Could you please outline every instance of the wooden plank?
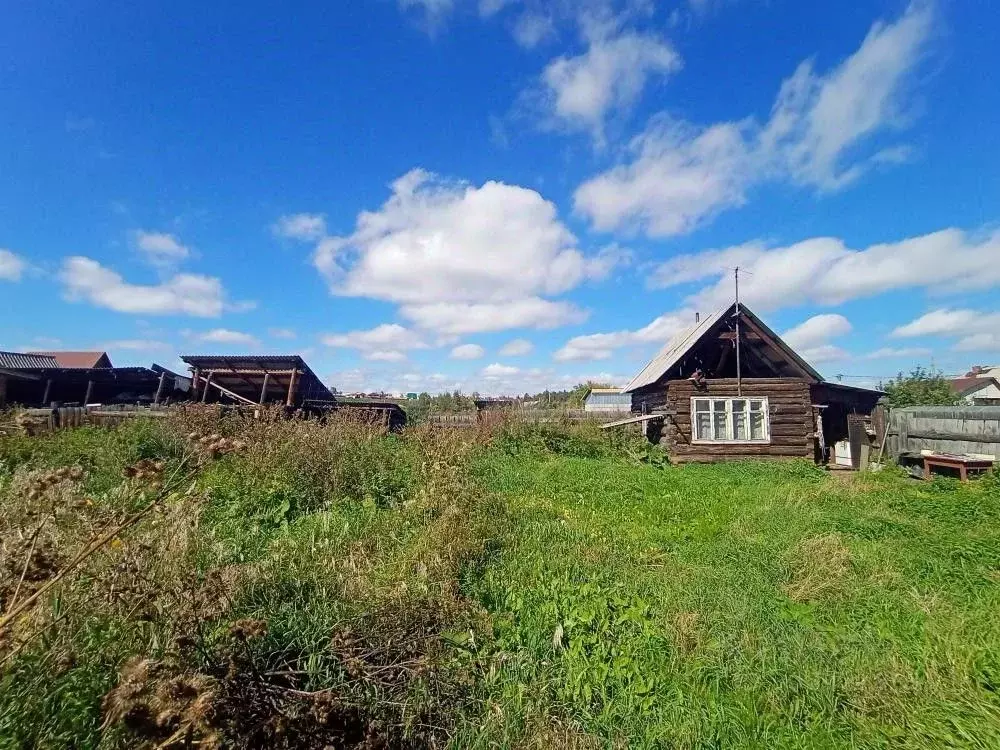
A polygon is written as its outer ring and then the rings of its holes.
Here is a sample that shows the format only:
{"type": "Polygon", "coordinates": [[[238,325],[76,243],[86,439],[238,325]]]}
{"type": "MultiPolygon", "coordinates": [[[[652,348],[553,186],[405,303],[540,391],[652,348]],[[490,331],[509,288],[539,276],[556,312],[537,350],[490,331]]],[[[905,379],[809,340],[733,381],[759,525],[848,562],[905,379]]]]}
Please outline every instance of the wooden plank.
{"type": "MultiPolygon", "coordinates": [[[[255,402],[240,395],[214,382],[210,382],[210,375],[209,378],[202,378],[205,382],[204,386],[206,390],[210,386],[233,399],[251,406],[258,406],[255,402]]],[[[200,384],[195,384],[196,389],[200,384]]]]}
{"type": "Polygon", "coordinates": [[[600,429],[606,429],[614,427],[654,420],[663,419],[665,415],[659,414],[648,414],[624,419],[610,423],[604,424],[600,426],[600,429]]]}
{"type": "Polygon", "coordinates": [[[158,405],[160,403],[165,386],[167,376],[167,372],[161,372],[156,392],[153,401],[154,405],[158,405]]]}

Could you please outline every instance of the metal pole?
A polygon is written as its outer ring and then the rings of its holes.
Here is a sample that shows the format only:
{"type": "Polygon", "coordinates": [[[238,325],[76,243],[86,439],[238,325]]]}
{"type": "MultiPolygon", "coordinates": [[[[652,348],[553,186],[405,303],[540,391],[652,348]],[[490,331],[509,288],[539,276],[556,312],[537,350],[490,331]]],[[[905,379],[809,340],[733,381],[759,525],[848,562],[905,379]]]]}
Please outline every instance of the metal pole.
{"type": "Polygon", "coordinates": [[[739,267],[735,267],[735,281],[736,301],[735,305],[736,313],[736,336],[735,340],[736,360],[737,386],[738,396],[742,397],[741,376],[740,341],[740,314],[739,291],[739,267]]]}

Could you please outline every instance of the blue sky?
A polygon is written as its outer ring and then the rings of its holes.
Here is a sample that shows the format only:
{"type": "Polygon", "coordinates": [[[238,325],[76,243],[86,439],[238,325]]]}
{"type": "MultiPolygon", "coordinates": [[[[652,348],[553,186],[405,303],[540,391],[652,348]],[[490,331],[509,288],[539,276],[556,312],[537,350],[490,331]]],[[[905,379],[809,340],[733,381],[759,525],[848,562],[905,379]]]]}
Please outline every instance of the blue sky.
{"type": "Polygon", "coordinates": [[[1000,92],[993,75],[1000,57],[1000,21],[989,3],[883,0],[811,3],[788,0],[372,0],[347,3],[244,3],[238,12],[204,3],[79,2],[14,3],[0,26],[0,237],[0,349],[107,348],[117,364],[175,363],[183,353],[301,352],[327,381],[341,389],[532,391],[594,377],[623,383],[678,329],[732,298],[732,267],[744,268],[743,299],[826,375],[859,384],[922,363],[960,374],[976,363],[1000,363],[1000,92]]]}

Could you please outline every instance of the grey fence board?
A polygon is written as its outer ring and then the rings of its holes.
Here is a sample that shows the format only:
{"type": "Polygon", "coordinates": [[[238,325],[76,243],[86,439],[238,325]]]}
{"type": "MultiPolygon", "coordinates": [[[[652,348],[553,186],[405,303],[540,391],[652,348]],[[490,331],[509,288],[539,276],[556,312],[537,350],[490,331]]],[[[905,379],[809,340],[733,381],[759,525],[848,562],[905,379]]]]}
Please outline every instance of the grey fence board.
{"type": "Polygon", "coordinates": [[[894,457],[904,453],[917,453],[926,449],[943,452],[988,454],[1000,459],[1000,406],[963,406],[959,407],[909,407],[892,410],[889,416],[887,448],[894,457]]]}

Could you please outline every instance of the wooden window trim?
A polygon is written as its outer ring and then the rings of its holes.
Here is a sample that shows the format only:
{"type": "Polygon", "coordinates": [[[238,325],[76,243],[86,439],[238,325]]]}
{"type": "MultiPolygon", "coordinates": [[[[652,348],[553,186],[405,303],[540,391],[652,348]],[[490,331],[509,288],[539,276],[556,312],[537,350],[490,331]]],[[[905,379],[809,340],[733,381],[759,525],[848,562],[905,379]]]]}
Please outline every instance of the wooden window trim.
{"type": "MultiPolygon", "coordinates": [[[[738,396],[732,397],[694,396],[690,398],[691,443],[699,445],[767,445],[771,444],[769,400],[767,396],[738,396]],[[764,416],[764,438],[759,440],[749,440],[727,439],[721,440],[697,438],[698,432],[696,402],[701,401],[708,402],[710,407],[707,413],[711,415],[715,413],[712,402],[717,401],[726,401],[727,424],[730,432],[734,429],[732,403],[735,399],[747,401],[748,407],[745,413],[749,415],[749,401],[759,401],[763,404],[760,411],[764,416]]],[[[749,420],[747,424],[749,430],[749,420]]]]}

